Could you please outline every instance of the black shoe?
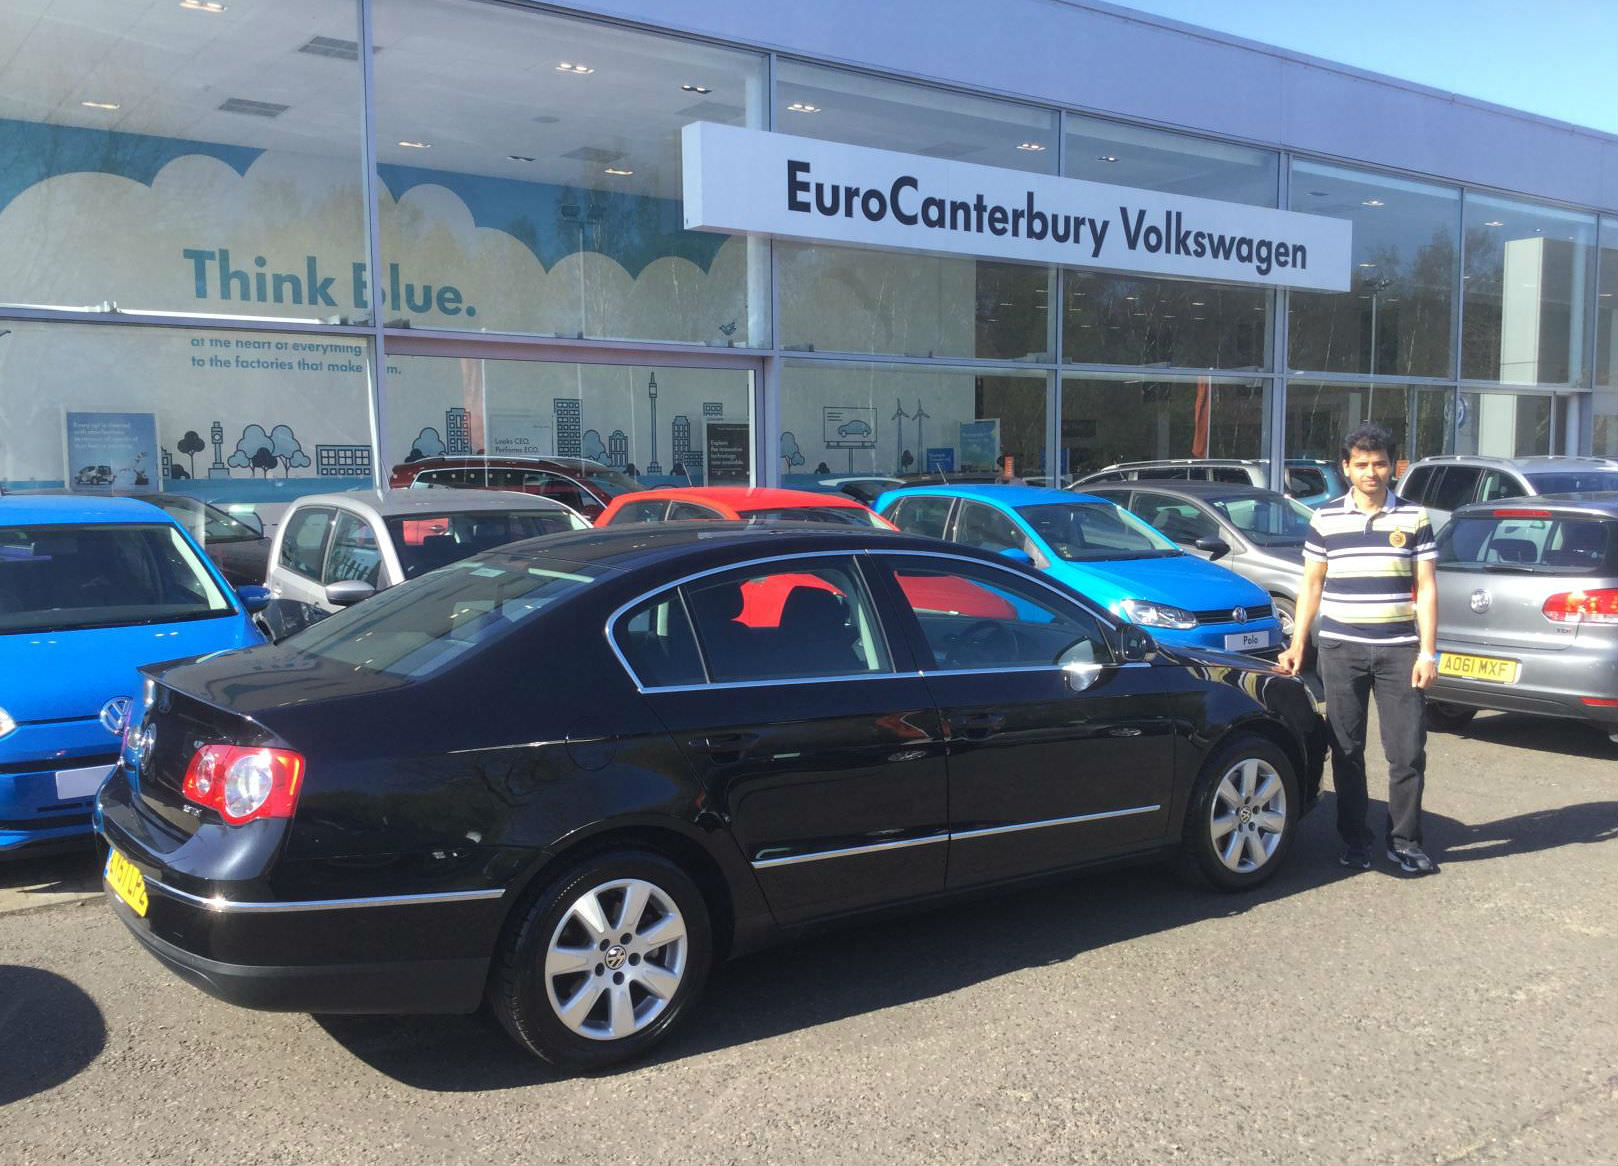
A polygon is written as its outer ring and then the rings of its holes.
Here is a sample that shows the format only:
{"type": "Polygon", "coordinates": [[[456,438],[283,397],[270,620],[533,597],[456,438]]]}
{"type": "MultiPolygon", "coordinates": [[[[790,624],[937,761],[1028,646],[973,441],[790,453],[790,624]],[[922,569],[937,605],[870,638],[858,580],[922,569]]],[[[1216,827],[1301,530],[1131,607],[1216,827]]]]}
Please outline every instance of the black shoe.
{"type": "Polygon", "coordinates": [[[1345,847],[1338,860],[1341,866],[1362,869],[1371,869],[1371,855],[1369,845],[1353,844],[1345,847]]]}
{"type": "Polygon", "coordinates": [[[1400,847],[1390,846],[1387,852],[1388,859],[1397,864],[1404,873],[1420,875],[1437,873],[1439,868],[1418,845],[1410,844],[1400,847]]]}

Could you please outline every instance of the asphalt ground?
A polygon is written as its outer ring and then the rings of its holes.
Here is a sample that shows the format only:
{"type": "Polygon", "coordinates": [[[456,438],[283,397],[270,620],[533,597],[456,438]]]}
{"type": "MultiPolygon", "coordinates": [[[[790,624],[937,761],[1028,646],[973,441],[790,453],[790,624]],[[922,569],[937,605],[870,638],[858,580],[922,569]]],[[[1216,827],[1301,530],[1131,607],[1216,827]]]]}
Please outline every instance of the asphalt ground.
{"type": "Polygon", "coordinates": [[[139,948],[95,892],[99,874],[90,858],[41,859],[0,869],[0,1159],[9,1162],[764,1162],[1609,1163],[1618,1155],[1618,746],[1578,726],[1486,713],[1464,737],[1435,735],[1430,743],[1427,838],[1443,872],[1423,880],[1398,876],[1380,856],[1369,873],[1339,867],[1330,793],[1304,822],[1289,864],[1259,893],[1237,897],[1189,888],[1158,866],[1080,876],[1033,890],[840,931],[718,968],[693,1021],[648,1062],[597,1077],[562,1078],[519,1052],[484,1018],[339,1018],[245,1012],[212,1000],[175,979],[139,948]]]}

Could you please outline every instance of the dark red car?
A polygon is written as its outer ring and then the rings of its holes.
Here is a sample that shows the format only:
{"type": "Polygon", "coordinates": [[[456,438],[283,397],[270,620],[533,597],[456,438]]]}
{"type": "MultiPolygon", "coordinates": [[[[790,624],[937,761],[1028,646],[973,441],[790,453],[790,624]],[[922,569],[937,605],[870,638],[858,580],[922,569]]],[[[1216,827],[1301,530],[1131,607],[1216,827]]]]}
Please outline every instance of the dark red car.
{"type": "Polygon", "coordinates": [[[644,489],[640,482],[620,471],[590,459],[566,457],[539,458],[489,455],[431,456],[393,466],[390,472],[389,488],[398,489],[427,486],[513,491],[553,498],[593,521],[617,495],[644,489]]]}

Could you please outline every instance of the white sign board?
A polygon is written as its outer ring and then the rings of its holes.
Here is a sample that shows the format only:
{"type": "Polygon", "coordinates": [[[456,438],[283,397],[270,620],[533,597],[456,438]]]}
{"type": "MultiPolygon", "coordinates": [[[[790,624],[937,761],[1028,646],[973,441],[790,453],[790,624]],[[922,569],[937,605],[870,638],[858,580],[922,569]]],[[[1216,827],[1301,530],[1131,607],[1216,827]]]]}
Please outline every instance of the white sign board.
{"type": "Polygon", "coordinates": [[[785,238],[1055,264],[1151,275],[1340,292],[1351,287],[1351,223],[1347,220],[1037,174],[698,121],[682,130],[684,222],[686,228],[769,235],[785,238]]]}

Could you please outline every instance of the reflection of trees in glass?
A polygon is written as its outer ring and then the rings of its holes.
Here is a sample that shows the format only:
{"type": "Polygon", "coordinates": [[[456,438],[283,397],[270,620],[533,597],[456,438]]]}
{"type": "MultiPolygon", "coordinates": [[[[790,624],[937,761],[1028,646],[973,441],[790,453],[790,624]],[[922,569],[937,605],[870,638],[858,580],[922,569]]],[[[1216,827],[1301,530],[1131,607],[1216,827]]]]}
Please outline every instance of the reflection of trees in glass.
{"type": "Polygon", "coordinates": [[[1194,457],[1198,395],[1209,393],[1209,439],[1207,457],[1254,458],[1263,456],[1264,383],[1248,384],[1213,382],[1204,390],[1194,381],[1150,381],[1146,380],[1096,381],[1072,378],[1063,381],[1061,439],[1068,473],[1083,474],[1120,461],[1194,457]]]}
{"type": "Polygon", "coordinates": [[[1068,271],[1065,275],[1065,359],[1076,362],[1220,369],[1259,369],[1266,365],[1269,291],[1258,288],[1068,271]]]}
{"type": "Polygon", "coordinates": [[[979,418],[999,418],[1001,452],[1013,454],[1019,474],[1044,468],[1046,402],[1044,381],[1025,377],[976,377],[974,414],[979,418]]]}
{"type": "Polygon", "coordinates": [[[1292,292],[1289,326],[1289,366],[1296,369],[1384,374],[1399,376],[1449,376],[1455,249],[1447,227],[1438,225],[1427,241],[1407,257],[1395,242],[1386,241],[1369,251],[1357,253],[1352,290],[1344,293],[1292,292]]]}
{"type": "Polygon", "coordinates": [[[1385,426],[1395,436],[1401,460],[1412,460],[1448,451],[1452,391],[1446,388],[1428,388],[1404,385],[1346,386],[1294,380],[1288,384],[1285,439],[1287,456],[1337,459],[1342,439],[1350,429],[1368,420],[1385,426]]]}
{"type": "Polygon", "coordinates": [[[983,358],[1022,359],[1048,359],[1050,350],[1048,335],[1048,305],[1050,281],[1048,269],[1024,264],[998,263],[980,260],[976,264],[976,302],[975,309],[976,355],[983,358]]]}

